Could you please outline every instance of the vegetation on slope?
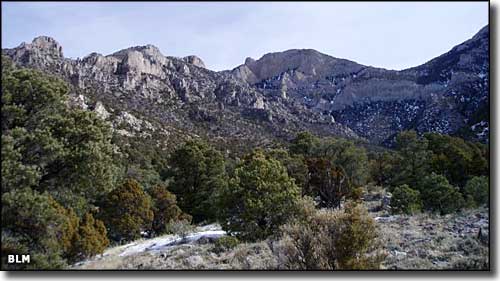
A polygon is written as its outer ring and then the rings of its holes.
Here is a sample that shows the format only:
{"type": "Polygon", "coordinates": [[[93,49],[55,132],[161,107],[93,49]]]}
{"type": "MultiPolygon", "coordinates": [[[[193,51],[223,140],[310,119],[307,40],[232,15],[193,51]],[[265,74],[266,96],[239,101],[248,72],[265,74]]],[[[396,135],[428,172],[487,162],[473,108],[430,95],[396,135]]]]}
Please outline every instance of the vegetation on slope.
{"type": "Polygon", "coordinates": [[[244,153],[236,150],[222,153],[213,146],[210,139],[189,140],[170,151],[132,138],[118,137],[111,127],[94,113],[67,106],[68,86],[62,81],[34,70],[14,68],[7,60],[2,61],[2,267],[6,269],[55,269],[102,253],[108,245],[116,245],[145,236],[160,235],[190,223],[220,222],[231,236],[219,244],[218,249],[234,249],[239,242],[280,241],[287,269],[378,269],[383,259],[376,224],[363,208],[361,200],[368,185],[379,185],[394,193],[391,207],[393,212],[412,214],[427,212],[442,215],[488,204],[488,146],[430,132],[422,136],[412,131],[398,133],[395,149],[375,148],[349,140],[334,138],[320,138],[306,132],[300,134],[287,145],[275,144],[273,148],[260,148],[244,153]],[[31,264],[13,265],[6,263],[6,254],[32,254],[31,264]]]}

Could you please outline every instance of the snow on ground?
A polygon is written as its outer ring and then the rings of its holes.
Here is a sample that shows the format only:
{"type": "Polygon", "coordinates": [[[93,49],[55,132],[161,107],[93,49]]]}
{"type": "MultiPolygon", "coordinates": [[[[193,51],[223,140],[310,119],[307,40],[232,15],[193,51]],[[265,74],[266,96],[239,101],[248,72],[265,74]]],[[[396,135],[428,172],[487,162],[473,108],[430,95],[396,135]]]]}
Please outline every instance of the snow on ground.
{"type": "Polygon", "coordinates": [[[75,264],[74,266],[82,266],[86,264],[98,261],[102,261],[122,257],[130,256],[142,253],[150,253],[163,251],[175,246],[188,244],[192,244],[203,238],[215,239],[226,235],[226,232],[222,230],[220,225],[216,224],[211,224],[209,225],[197,227],[195,231],[184,236],[178,235],[165,235],[149,239],[145,239],[137,240],[128,244],[109,248],[101,255],[99,255],[89,260],[82,261],[75,264]]]}
{"type": "Polygon", "coordinates": [[[125,248],[125,250],[118,255],[121,256],[126,256],[136,254],[141,252],[150,251],[160,251],[165,249],[165,248],[182,244],[187,244],[195,242],[202,238],[218,238],[227,234],[222,230],[204,230],[206,231],[201,231],[190,234],[183,237],[176,235],[168,235],[150,239],[141,241],[136,243],[129,244],[129,246],[125,248]]]}

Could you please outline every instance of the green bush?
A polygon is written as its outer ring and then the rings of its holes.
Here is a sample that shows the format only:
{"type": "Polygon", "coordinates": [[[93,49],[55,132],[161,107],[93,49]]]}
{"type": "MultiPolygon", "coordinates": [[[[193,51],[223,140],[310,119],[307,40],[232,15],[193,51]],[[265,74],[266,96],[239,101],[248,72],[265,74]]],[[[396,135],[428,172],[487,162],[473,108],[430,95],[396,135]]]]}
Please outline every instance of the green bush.
{"type": "Polygon", "coordinates": [[[396,214],[414,214],[418,212],[422,209],[422,204],[419,191],[409,188],[408,185],[401,185],[403,186],[396,187],[393,191],[390,206],[391,204],[391,211],[396,214]]]}
{"type": "MultiPolygon", "coordinates": [[[[296,181],[302,189],[302,194],[316,198],[320,197],[320,203],[321,207],[334,208],[339,208],[341,200],[348,196],[353,196],[360,195],[358,190],[352,190],[366,184],[369,177],[369,166],[367,154],[365,148],[357,145],[351,141],[339,138],[319,138],[308,132],[299,133],[292,142],[289,149],[293,159],[288,159],[288,161],[282,161],[287,167],[289,174],[296,179],[296,181]]],[[[282,156],[277,159],[283,159],[282,156]]]]}
{"type": "Polygon", "coordinates": [[[296,138],[292,140],[289,150],[292,154],[300,154],[306,156],[311,156],[309,155],[313,152],[313,148],[317,146],[319,142],[319,138],[318,138],[310,133],[311,132],[303,131],[305,132],[300,132],[296,137],[296,138]]]}
{"type": "Polygon", "coordinates": [[[464,198],[457,188],[449,184],[445,176],[433,174],[425,177],[419,189],[424,207],[427,210],[433,212],[439,212],[441,215],[455,212],[461,209],[465,204],[464,198]]]}
{"type": "Polygon", "coordinates": [[[228,236],[223,236],[215,241],[213,250],[215,253],[219,253],[227,251],[236,247],[240,242],[236,237],[228,236]]]}
{"type": "Polygon", "coordinates": [[[107,227],[108,234],[111,239],[117,241],[130,241],[141,237],[141,231],[147,231],[151,230],[154,215],[152,209],[152,203],[150,198],[144,191],[140,185],[134,180],[128,179],[119,187],[109,193],[101,204],[101,217],[107,227]]]}
{"type": "Polygon", "coordinates": [[[386,151],[382,152],[374,152],[370,153],[370,159],[369,163],[370,171],[370,177],[374,182],[375,185],[382,186],[388,186],[391,182],[394,177],[395,171],[398,165],[398,156],[396,152],[390,151],[386,151]]]}
{"type": "Polygon", "coordinates": [[[186,237],[187,235],[195,230],[195,226],[191,225],[190,221],[180,219],[182,220],[172,221],[170,222],[165,225],[165,233],[170,234],[178,235],[182,237],[186,237]]]}
{"type": "Polygon", "coordinates": [[[303,190],[305,190],[307,185],[308,173],[308,168],[303,155],[299,154],[289,154],[287,150],[281,149],[273,149],[266,151],[266,155],[281,162],[283,166],[285,166],[287,170],[288,175],[294,179],[296,184],[303,190]]]}
{"type": "Polygon", "coordinates": [[[216,216],[216,205],[218,193],[227,185],[227,178],[225,170],[225,162],[223,156],[215,149],[204,142],[197,140],[187,142],[181,147],[173,152],[169,160],[171,184],[169,186],[170,190],[177,196],[177,202],[180,208],[192,216],[194,222],[209,221],[215,220],[216,216]]]}
{"type": "Polygon", "coordinates": [[[357,187],[365,185],[369,175],[369,170],[368,157],[364,147],[355,145],[353,141],[337,138],[324,138],[313,151],[313,158],[323,158],[331,161],[334,166],[341,168],[349,179],[350,183],[355,187],[357,187]]]}
{"type": "Polygon", "coordinates": [[[296,213],[296,204],[300,197],[300,191],[291,178],[287,174],[285,167],[278,161],[274,159],[266,158],[263,152],[258,150],[246,156],[236,169],[228,187],[222,194],[220,203],[221,215],[223,222],[223,228],[230,233],[234,233],[237,237],[243,240],[252,241],[264,239],[269,236],[276,233],[281,225],[283,224],[296,213]]]}
{"type": "Polygon", "coordinates": [[[468,181],[464,188],[464,194],[472,199],[475,206],[485,205],[489,205],[489,181],[488,177],[481,176],[479,177],[474,177],[468,181]]]}

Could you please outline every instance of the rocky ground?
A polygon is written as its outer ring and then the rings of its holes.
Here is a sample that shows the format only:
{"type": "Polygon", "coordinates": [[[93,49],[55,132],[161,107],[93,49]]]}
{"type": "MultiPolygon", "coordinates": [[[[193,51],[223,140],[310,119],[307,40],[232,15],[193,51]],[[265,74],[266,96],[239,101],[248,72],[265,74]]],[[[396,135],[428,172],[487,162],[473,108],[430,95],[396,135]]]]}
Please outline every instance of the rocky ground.
{"type": "Polygon", "coordinates": [[[466,211],[466,213],[442,216],[432,216],[428,214],[423,214],[412,216],[399,216],[377,217],[380,227],[382,237],[385,242],[385,247],[388,254],[383,266],[388,269],[488,269],[488,210],[484,209],[466,211]]]}
{"type": "MultiPolygon", "coordinates": [[[[380,240],[385,250],[386,258],[382,265],[382,269],[393,270],[403,270],[484,269],[489,269],[489,210],[485,207],[443,216],[424,213],[411,216],[403,215],[391,215],[385,204],[387,196],[381,191],[365,196],[365,204],[378,225],[380,233],[380,240]]],[[[150,239],[143,239],[126,245],[110,248],[101,256],[73,265],[69,269],[263,269],[284,269],[279,241],[265,241],[257,243],[242,243],[231,249],[220,249],[214,241],[225,234],[217,224],[199,227],[184,235],[167,235],[150,239]]]]}
{"type": "Polygon", "coordinates": [[[377,222],[380,230],[380,237],[386,251],[387,256],[383,265],[385,269],[434,269],[438,270],[445,269],[487,269],[489,265],[489,209],[484,207],[476,209],[466,210],[459,213],[442,216],[424,213],[411,216],[405,215],[391,215],[387,208],[382,208],[385,197],[384,193],[377,196],[367,196],[365,203],[370,210],[371,214],[377,222]]]}

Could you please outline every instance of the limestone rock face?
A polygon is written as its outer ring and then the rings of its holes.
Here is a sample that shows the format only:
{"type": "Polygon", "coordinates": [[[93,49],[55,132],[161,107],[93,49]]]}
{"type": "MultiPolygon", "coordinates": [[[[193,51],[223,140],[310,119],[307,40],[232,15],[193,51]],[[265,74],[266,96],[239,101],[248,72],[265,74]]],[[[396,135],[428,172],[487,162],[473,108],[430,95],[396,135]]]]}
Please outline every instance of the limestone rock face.
{"type": "Polygon", "coordinates": [[[36,38],[35,38],[29,47],[31,50],[35,50],[43,52],[47,55],[49,55],[55,57],[61,58],[65,57],[63,55],[62,48],[57,41],[56,41],[50,37],[45,36],[41,36],[36,38]]]}
{"type": "Polygon", "coordinates": [[[55,64],[60,60],[64,58],[62,48],[57,41],[50,37],[44,36],[40,36],[33,39],[32,43],[22,43],[18,48],[5,50],[4,52],[11,57],[15,61],[21,62],[25,65],[34,66],[39,66],[48,67],[55,64]]]}
{"type": "Polygon", "coordinates": [[[95,106],[94,109],[98,116],[105,120],[109,118],[110,117],[110,113],[107,111],[103,104],[99,101],[98,101],[95,106]]]}
{"type": "MultiPolygon", "coordinates": [[[[16,48],[2,50],[3,54],[9,56],[19,66],[36,68],[57,75],[70,83],[75,94],[71,99],[75,105],[88,110],[93,110],[102,118],[111,122],[116,128],[116,132],[124,136],[146,136],[153,131],[158,131],[167,136],[173,128],[183,135],[207,135],[211,137],[225,139],[235,139],[253,144],[276,138],[290,138],[298,132],[308,129],[311,120],[324,120],[317,113],[305,112],[302,106],[291,108],[282,103],[280,97],[269,97],[243,79],[236,77],[229,71],[216,72],[206,69],[202,60],[194,55],[181,58],[164,56],[157,47],[151,45],[130,47],[108,55],[92,53],[80,59],[72,59],[64,58],[59,44],[53,39],[41,36],[29,44],[22,44],[16,48]]],[[[320,121],[314,121],[318,128],[317,132],[323,134],[357,137],[352,131],[340,124],[320,121]]]]}
{"type": "Polygon", "coordinates": [[[297,49],[267,54],[257,60],[248,57],[243,64],[231,70],[215,72],[206,68],[202,60],[194,55],[180,58],[163,55],[157,47],[150,45],[132,47],[107,55],[93,53],[80,59],[64,58],[62,48],[54,39],[45,36],[37,37],[30,43],[24,43],[13,49],[3,49],[2,53],[10,57],[18,66],[35,68],[59,76],[70,83],[73,95],[71,102],[81,107],[96,111],[105,119],[119,119],[116,124],[125,122],[133,131],[148,127],[165,126],[193,134],[202,134],[221,139],[247,139],[252,143],[262,143],[274,138],[289,139],[299,131],[308,130],[318,134],[367,139],[373,143],[390,145],[397,132],[410,129],[420,132],[436,132],[455,135],[485,142],[489,136],[489,28],[485,27],[469,40],[455,47],[448,52],[422,65],[401,71],[389,70],[362,65],[348,60],[336,58],[310,49],[297,49]],[[88,105],[87,100],[92,100],[93,107],[88,105]]]}
{"type": "Polygon", "coordinates": [[[199,57],[193,55],[182,58],[184,61],[193,65],[198,66],[196,67],[206,68],[205,64],[204,63],[199,57]]]}
{"type": "Polygon", "coordinates": [[[447,134],[457,134],[466,138],[486,142],[490,133],[488,124],[489,90],[489,43],[489,30],[487,25],[471,39],[455,47],[448,52],[420,66],[400,71],[389,70],[361,65],[351,61],[335,58],[310,49],[287,51],[267,54],[257,60],[247,58],[244,63],[231,71],[234,76],[245,81],[261,91],[266,96],[278,96],[283,99],[304,105],[310,111],[333,116],[336,121],[350,128],[359,135],[377,143],[390,143],[397,132],[403,130],[414,129],[420,132],[437,132],[447,134]]]}

